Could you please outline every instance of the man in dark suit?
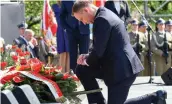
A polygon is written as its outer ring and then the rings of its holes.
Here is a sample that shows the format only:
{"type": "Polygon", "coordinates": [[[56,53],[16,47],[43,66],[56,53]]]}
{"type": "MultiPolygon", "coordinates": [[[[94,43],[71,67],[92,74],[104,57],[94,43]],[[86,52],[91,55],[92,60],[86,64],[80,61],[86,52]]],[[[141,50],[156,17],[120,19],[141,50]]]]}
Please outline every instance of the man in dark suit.
{"type": "MultiPolygon", "coordinates": [[[[91,90],[99,88],[98,84],[95,78],[99,78],[103,79],[108,89],[108,104],[152,104],[150,103],[159,104],[161,101],[161,104],[165,104],[165,99],[167,94],[166,91],[159,90],[159,91],[136,98],[125,101],[127,98],[129,90],[132,84],[135,80],[139,72],[143,70],[143,67],[139,59],[133,49],[130,43],[128,35],[122,20],[116,15],[111,11],[103,7],[98,8],[91,3],[93,2],[87,1],[81,1],[77,0],[74,4],[72,9],[74,17],[81,21],[85,24],[93,23],[93,37],[94,42],[92,50],[89,54],[80,55],[77,61],[78,65],[76,69],[76,73],[78,77],[83,85],[85,90],[91,90]]],[[[96,93],[87,94],[89,104],[105,104],[103,96],[101,92],[96,93]]]]}
{"type": "Polygon", "coordinates": [[[26,51],[30,52],[30,57],[33,58],[38,56],[37,53],[38,49],[35,45],[30,42],[34,34],[34,32],[32,30],[28,29],[26,29],[22,38],[22,42],[19,44],[17,44],[21,46],[18,48],[20,48],[24,51],[26,51]]]}
{"type": "Polygon", "coordinates": [[[17,38],[13,40],[13,44],[18,46],[20,49],[22,45],[27,43],[25,42],[24,37],[25,28],[26,30],[28,25],[24,22],[23,22],[18,25],[17,26],[19,30],[20,36],[17,38]]]}
{"type": "Polygon", "coordinates": [[[73,70],[75,74],[75,69],[77,64],[78,48],[79,46],[79,50],[80,54],[84,54],[88,53],[89,43],[90,39],[89,41],[89,36],[90,32],[89,29],[89,25],[85,25],[81,22],[79,22],[79,21],[75,19],[77,18],[72,17],[72,8],[74,1],[62,1],[61,4],[61,11],[60,15],[61,25],[63,28],[67,33],[67,34],[69,41],[69,46],[70,62],[70,69],[74,69],[73,70]]]}
{"type": "Polygon", "coordinates": [[[109,0],[105,2],[105,7],[109,9],[116,14],[119,18],[123,20],[125,24],[126,27],[129,22],[130,20],[131,15],[130,17],[130,12],[127,1],[125,0],[109,0]]]}

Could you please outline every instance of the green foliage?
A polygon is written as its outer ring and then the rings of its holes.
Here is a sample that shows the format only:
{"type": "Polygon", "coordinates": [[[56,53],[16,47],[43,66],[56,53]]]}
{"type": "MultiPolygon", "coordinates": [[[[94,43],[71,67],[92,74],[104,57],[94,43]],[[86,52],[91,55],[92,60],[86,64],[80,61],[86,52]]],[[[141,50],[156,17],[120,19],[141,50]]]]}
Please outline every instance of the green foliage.
{"type": "MultiPolygon", "coordinates": [[[[43,2],[44,4],[43,0],[37,1],[31,1],[27,0],[23,3],[25,3],[25,15],[26,21],[28,25],[28,28],[33,29],[35,33],[35,35],[41,35],[40,29],[41,17],[42,12],[43,8],[43,2]]],[[[50,7],[53,3],[54,4],[57,2],[54,0],[50,0],[50,7]]]]}
{"type": "Polygon", "coordinates": [[[6,62],[7,63],[7,67],[14,65],[14,62],[11,56],[10,57],[10,53],[13,51],[10,49],[6,49],[4,52],[0,53],[1,58],[1,62],[6,62]]]}
{"type": "MultiPolygon", "coordinates": [[[[157,10],[156,9],[160,7],[165,1],[166,0],[161,1],[163,0],[159,1],[153,1],[149,0],[151,1],[148,0],[148,5],[147,3],[148,7],[148,14],[151,15],[152,15],[153,12],[157,10]]],[[[169,2],[164,5],[158,12],[155,13],[157,14],[164,14],[164,15],[168,14],[172,14],[172,2],[169,1],[169,2]]],[[[132,16],[133,17],[135,12],[136,13],[140,16],[135,16],[138,17],[139,17],[139,20],[141,16],[140,15],[138,12],[138,11],[134,5],[131,1],[128,1],[128,2],[132,16]]],[[[145,2],[143,1],[135,1],[136,4],[142,13],[144,14],[145,10],[144,12],[144,8],[145,2]]],[[[170,18],[168,17],[161,17],[164,18],[166,20],[170,18]]],[[[160,18],[158,17],[156,18],[154,19],[156,19],[160,18]]]]}
{"type": "MultiPolygon", "coordinates": [[[[145,9],[144,8],[145,2],[143,0],[137,1],[135,0],[135,4],[136,4],[143,15],[145,14],[146,11],[148,14],[148,16],[153,14],[152,13],[156,11],[158,7],[159,8],[165,1],[165,0],[158,1],[154,1],[148,0],[147,5],[148,5],[147,7],[148,11],[143,10],[145,9]]],[[[164,15],[165,16],[167,14],[172,14],[172,2],[167,2],[169,3],[165,3],[167,4],[165,5],[158,11],[153,15],[164,15]]],[[[133,18],[137,18],[139,21],[143,19],[142,18],[138,11],[134,5],[131,1],[128,1],[129,7],[130,7],[131,17],[133,18]]],[[[158,18],[161,18],[159,17],[152,18],[154,17],[146,17],[146,18],[148,21],[150,25],[150,27],[151,25],[154,30],[155,27],[155,23],[158,18]]],[[[166,20],[167,20],[172,17],[160,17],[166,20]]],[[[130,27],[129,25],[129,29],[130,31],[130,27]]]]}

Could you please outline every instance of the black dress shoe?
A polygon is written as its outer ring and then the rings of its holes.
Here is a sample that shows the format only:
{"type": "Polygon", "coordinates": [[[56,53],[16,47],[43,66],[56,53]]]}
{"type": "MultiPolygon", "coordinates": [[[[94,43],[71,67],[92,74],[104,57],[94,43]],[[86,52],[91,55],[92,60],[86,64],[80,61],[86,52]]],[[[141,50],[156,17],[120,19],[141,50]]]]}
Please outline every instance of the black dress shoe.
{"type": "Polygon", "coordinates": [[[166,104],[166,100],[164,99],[167,99],[167,92],[164,90],[159,90],[156,92],[157,96],[157,100],[155,104],[166,104]]]}

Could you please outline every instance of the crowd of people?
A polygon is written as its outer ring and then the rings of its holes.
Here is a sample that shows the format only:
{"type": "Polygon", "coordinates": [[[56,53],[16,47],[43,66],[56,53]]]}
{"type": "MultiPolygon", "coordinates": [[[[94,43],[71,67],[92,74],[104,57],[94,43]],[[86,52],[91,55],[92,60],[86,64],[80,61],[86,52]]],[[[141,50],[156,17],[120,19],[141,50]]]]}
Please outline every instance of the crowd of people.
{"type": "MultiPolygon", "coordinates": [[[[22,49],[22,51],[26,51],[30,52],[30,58],[37,58],[39,59],[46,64],[50,64],[48,58],[48,56],[51,56],[56,55],[56,47],[54,42],[52,41],[54,40],[48,40],[45,36],[39,37],[35,36],[35,34],[33,30],[32,29],[28,29],[28,25],[24,22],[21,22],[21,23],[17,25],[17,26],[19,33],[18,37],[17,37],[14,39],[13,40],[12,45],[16,45],[17,47],[22,49]]],[[[3,46],[5,49],[5,41],[2,36],[0,39],[1,47],[0,45],[1,49],[3,46]]],[[[57,64],[57,63],[58,62],[54,63],[57,64]]]]}
{"type": "Polygon", "coordinates": [[[162,75],[167,69],[171,67],[172,63],[171,58],[171,52],[172,46],[171,48],[172,38],[172,20],[170,20],[170,19],[166,21],[161,18],[160,18],[156,21],[154,34],[152,31],[148,32],[148,24],[144,20],[140,22],[139,23],[137,19],[133,19],[133,20],[131,23],[131,30],[129,33],[130,41],[134,49],[144,65],[145,70],[146,69],[143,73],[142,71],[142,75],[149,75],[148,58],[148,49],[149,51],[148,42],[148,33],[150,33],[150,44],[151,48],[150,50],[152,53],[152,63],[153,61],[152,67],[153,75],[162,75]],[[167,47],[166,47],[164,43],[166,43],[167,47]]]}

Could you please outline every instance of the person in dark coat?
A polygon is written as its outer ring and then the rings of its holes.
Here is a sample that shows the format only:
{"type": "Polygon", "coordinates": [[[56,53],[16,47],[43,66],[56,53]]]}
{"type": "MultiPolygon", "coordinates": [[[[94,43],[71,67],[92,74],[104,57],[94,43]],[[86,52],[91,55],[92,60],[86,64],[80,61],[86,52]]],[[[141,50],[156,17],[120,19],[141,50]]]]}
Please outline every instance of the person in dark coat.
{"type": "Polygon", "coordinates": [[[21,45],[24,46],[25,50],[26,51],[30,52],[31,59],[32,58],[33,58],[37,57],[38,59],[38,52],[39,50],[37,45],[35,44],[37,43],[33,44],[32,45],[31,41],[34,35],[34,32],[30,29],[26,29],[24,35],[24,39],[26,43],[26,44],[21,45]]]}
{"type": "Polygon", "coordinates": [[[105,2],[105,7],[109,9],[113,12],[122,20],[123,20],[123,23],[124,21],[126,28],[130,20],[131,16],[130,17],[130,12],[128,4],[129,3],[125,0],[109,0],[105,2]]]}
{"type": "Polygon", "coordinates": [[[27,43],[25,42],[24,37],[25,28],[26,30],[28,26],[25,22],[23,22],[18,25],[17,26],[19,30],[19,35],[20,33],[19,37],[18,37],[13,40],[13,44],[18,46],[20,49],[22,45],[27,43]]]}
{"type": "Polygon", "coordinates": [[[62,72],[69,72],[70,69],[69,64],[69,47],[67,35],[63,28],[62,29],[60,18],[60,17],[61,1],[57,1],[57,4],[53,4],[52,7],[53,10],[55,14],[56,20],[58,24],[58,29],[56,30],[58,30],[56,35],[57,39],[56,42],[57,40],[57,50],[59,54],[60,58],[59,61],[59,65],[62,66],[62,72]]]}
{"type": "MultiPolygon", "coordinates": [[[[93,23],[93,48],[89,54],[84,54],[80,55],[77,61],[78,65],[76,69],[76,74],[80,80],[86,91],[100,88],[99,87],[96,78],[103,79],[108,89],[108,104],[152,104],[150,103],[159,104],[165,104],[166,95],[167,95],[166,91],[160,90],[156,92],[152,93],[136,98],[131,99],[126,101],[128,94],[130,88],[139,72],[140,72],[144,69],[139,59],[133,49],[130,43],[129,36],[121,19],[111,11],[103,7],[98,8],[89,1],[78,0],[74,3],[72,11],[73,16],[77,19],[85,24],[93,23]]],[[[105,104],[104,98],[101,92],[96,92],[98,93],[87,94],[89,104],[105,104]]]]}
{"type": "Polygon", "coordinates": [[[90,33],[89,26],[90,25],[84,25],[84,24],[73,17],[72,16],[72,8],[74,1],[63,1],[62,0],[61,5],[60,22],[62,27],[67,33],[67,34],[69,41],[69,46],[70,62],[70,70],[71,68],[74,72],[75,74],[75,70],[77,63],[78,51],[79,49],[79,54],[83,54],[88,53],[89,45],[90,38],[89,40],[90,33]]]}

